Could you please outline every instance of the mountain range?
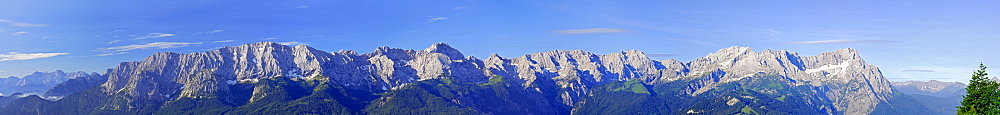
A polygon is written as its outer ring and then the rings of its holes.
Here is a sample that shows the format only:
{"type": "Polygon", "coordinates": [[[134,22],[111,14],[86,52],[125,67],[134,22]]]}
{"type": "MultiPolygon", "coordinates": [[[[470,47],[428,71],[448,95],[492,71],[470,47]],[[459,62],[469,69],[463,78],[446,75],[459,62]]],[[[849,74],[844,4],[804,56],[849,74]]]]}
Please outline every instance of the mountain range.
{"type": "Polygon", "coordinates": [[[957,114],[957,106],[960,106],[964,96],[966,93],[966,84],[959,82],[946,82],[934,80],[930,80],[928,81],[916,81],[894,82],[891,83],[893,88],[916,99],[923,104],[928,106],[928,108],[943,114],[957,114]]]}
{"type": "Polygon", "coordinates": [[[887,81],[876,66],[867,64],[854,48],[841,49],[812,56],[802,56],[796,53],[782,50],[764,50],[756,53],[747,47],[728,47],[689,62],[671,59],[654,61],[640,51],[632,50],[602,55],[580,50],[562,50],[534,53],[507,59],[496,54],[482,59],[465,55],[445,43],[436,43],[423,50],[380,47],[369,53],[360,54],[350,50],[326,52],[303,45],[287,46],[271,42],[261,42],[204,52],[184,54],[167,52],[156,53],[140,61],[121,63],[98,77],[62,83],[77,87],[52,88],[66,96],[56,101],[46,100],[38,96],[29,96],[16,100],[0,110],[1,113],[22,114],[292,114],[314,113],[319,114],[940,114],[901,91],[910,91],[887,81]]]}
{"type": "Polygon", "coordinates": [[[42,94],[44,93],[56,85],[71,79],[84,77],[84,78],[92,76],[101,76],[97,73],[76,72],[68,73],[58,70],[53,72],[35,72],[29,75],[21,77],[15,77],[13,76],[4,78],[0,78],[0,96],[5,95],[10,95],[15,93],[32,94],[42,94]]]}
{"type": "MultiPolygon", "coordinates": [[[[62,94],[56,93],[48,94],[51,90],[58,85],[66,83],[67,80],[82,79],[89,79],[101,76],[100,74],[96,73],[77,72],[67,73],[60,70],[52,72],[37,72],[21,77],[16,77],[12,76],[5,78],[0,78],[0,107],[4,107],[9,103],[15,100],[31,95],[39,95],[46,94],[43,98],[50,99],[57,99],[69,94],[62,94]]],[[[55,88],[58,89],[67,89],[65,88],[55,88]]],[[[79,91],[71,91],[75,93],[79,91]]]]}

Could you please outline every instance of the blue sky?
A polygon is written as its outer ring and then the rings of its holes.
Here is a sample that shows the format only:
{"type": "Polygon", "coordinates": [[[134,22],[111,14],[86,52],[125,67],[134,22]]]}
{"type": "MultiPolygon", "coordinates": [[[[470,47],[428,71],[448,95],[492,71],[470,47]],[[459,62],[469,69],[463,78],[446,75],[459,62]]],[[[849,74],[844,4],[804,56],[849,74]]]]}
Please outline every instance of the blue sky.
{"type": "MultiPolygon", "coordinates": [[[[869,64],[877,65],[886,77],[893,81],[918,80],[966,81],[980,62],[1000,68],[1000,12],[1000,1],[887,1],[883,0],[861,1],[738,1],[716,2],[694,1],[505,1],[448,0],[444,1],[330,1],[243,2],[206,0],[187,2],[164,1],[59,1],[36,0],[32,1],[0,1],[0,76],[23,76],[35,71],[51,71],[55,70],[101,72],[124,61],[138,61],[155,52],[171,52],[188,53],[208,51],[220,47],[267,41],[291,44],[306,44],[325,51],[352,50],[368,53],[381,45],[407,49],[423,49],[433,43],[446,42],[468,55],[486,57],[495,52],[505,57],[516,57],[530,53],[554,50],[585,50],[600,54],[604,54],[634,49],[653,55],[653,60],[674,59],[689,61],[720,49],[732,46],[750,47],[758,52],[766,49],[795,51],[802,55],[812,55],[844,48],[856,48],[869,64]]],[[[992,70],[993,75],[1000,75],[999,70],[992,70]]]]}

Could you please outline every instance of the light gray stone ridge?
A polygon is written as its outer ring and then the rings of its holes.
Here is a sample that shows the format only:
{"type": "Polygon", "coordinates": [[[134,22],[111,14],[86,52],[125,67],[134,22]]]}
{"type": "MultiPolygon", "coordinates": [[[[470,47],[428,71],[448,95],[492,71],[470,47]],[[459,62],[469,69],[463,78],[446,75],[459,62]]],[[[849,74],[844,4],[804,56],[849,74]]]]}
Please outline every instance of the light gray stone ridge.
{"type": "Polygon", "coordinates": [[[847,114],[866,114],[874,109],[877,103],[891,98],[892,89],[876,67],[865,63],[854,49],[847,48],[811,56],[801,56],[794,52],[767,50],[756,52],[747,47],[728,47],[686,63],[672,59],[662,60],[651,60],[642,51],[632,50],[600,55],[580,50],[559,50],[527,54],[519,57],[505,58],[495,54],[483,59],[470,56],[466,57],[459,51],[444,43],[436,43],[423,50],[377,47],[374,52],[361,54],[350,50],[341,50],[337,52],[326,52],[302,45],[292,47],[269,42],[262,42],[232,47],[224,47],[214,51],[187,54],[169,53],[156,53],[142,61],[124,62],[107,72],[108,81],[101,86],[104,92],[111,94],[123,94],[127,97],[136,97],[136,100],[128,100],[129,105],[120,107],[105,107],[126,109],[141,108],[138,104],[131,103],[149,100],[170,100],[182,97],[197,97],[229,93],[227,86],[238,83],[255,82],[261,79],[280,77],[289,77],[297,79],[310,79],[318,77],[329,77],[329,82],[351,88],[365,89],[375,92],[387,90],[420,80],[446,78],[462,82],[483,83],[491,76],[501,76],[525,89],[532,89],[541,93],[540,84],[549,84],[566,89],[551,93],[559,94],[563,104],[571,105],[590,92],[589,87],[613,81],[639,80],[648,84],[658,84],[684,79],[698,79],[697,83],[690,85],[682,94],[697,95],[713,89],[718,85],[751,77],[767,75],[779,75],[795,81],[796,85],[809,85],[819,87],[837,87],[817,90],[817,94],[828,96],[838,109],[847,114]]]}

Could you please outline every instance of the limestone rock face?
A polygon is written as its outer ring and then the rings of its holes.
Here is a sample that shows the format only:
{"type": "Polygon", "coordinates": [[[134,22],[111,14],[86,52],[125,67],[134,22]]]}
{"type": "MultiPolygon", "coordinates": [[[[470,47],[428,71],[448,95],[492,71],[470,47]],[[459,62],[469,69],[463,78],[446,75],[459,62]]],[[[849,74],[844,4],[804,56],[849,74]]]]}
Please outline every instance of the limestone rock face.
{"type": "Polygon", "coordinates": [[[182,97],[201,97],[213,95],[227,95],[229,85],[276,77],[290,77],[296,79],[312,79],[318,77],[329,77],[329,82],[350,88],[363,89],[375,92],[388,90],[420,80],[445,78],[463,82],[484,83],[489,77],[499,76],[507,79],[525,89],[533,89],[541,93],[558,94],[562,104],[573,106],[581,97],[590,93],[590,87],[613,81],[639,80],[647,84],[656,84],[685,79],[696,81],[677,94],[697,95],[715,89],[717,85],[757,76],[777,75],[793,81],[797,85],[807,85],[816,87],[816,94],[829,98],[835,109],[846,114],[866,114],[872,111],[878,103],[891,98],[892,90],[887,81],[876,67],[865,63],[855,50],[849,48],[812,56],[801,56],[794,52],[766,50],[757,53],[746,47],[729,47],[690,62],[674,60],[652,60],[640,51],[632,50],[600,55],[580,50],[560,50],[528,54],[519,57],[507,58],[494,54],[484,59],[464,55],[447,44],[437,43],[423,50],[401,49],[381,46],[371,53],[359,54],[354,51],[346,50],[331,53],[318,50],[302,45],[292,47],[269,42],[262,42],[232,47],[226,47],[213,51],[187,54],[169,53],[157,53],[141,61],[123,63],[104,74],[109,79],[100,86],[105,93],[122,95],[128,106],[109,106],[103,108],[118,109],[129,109],[142,108],[137,102],[170,100],[182,97]],[[551,92],[540,90],[548,86],[564,89],[551,92]]]}
{"type": "Polygon", "coordinates": [[[425,51],[433,53],[439,53],[449,57],[450,60],[460,60],[464,57],[462,53],[458,51],[458,50],[451,47],[447,44],[443,43],[436,43],[434,44],[428,48],[425,49],[425,51]]]}
{"type": "Polygon", "coordinates": [[[105,74],[108,78],[107,82],[101,84],[102,91],[109,94],[117,94],[127,101],[125,106],[111,105],[101,108],[130,110],[143,107],[138,104],[147,101],[160,101],[176,99],[182,97],[203,97],[215,95],[226,95],[230,92],[228,86],[238,83],[247,82],[256,82],[261,79],[277,77],[289,77],[299,79],[311,79],[317,77],[329,77],[331,82],[353,88],[381,91],[419,80],[448,77],[459,81],[482,82],[487,78],[482,70],[483,66],[482,61],[471,57],[464,59],[458,51],[443,43],[435,44],[426,50],[404,50],[395,48],[381,47],[370,53],[360,55],[352,51],[342,51],[334,53],[325,52],[302,45],[292,47],[270,42],[261,42],[233,47],[224,47],[218,50],[199,53],[182,54],[174,53],[156,53],[142,61],[132,62],[123,62],[117,67],[111,69],[105,74]]]}
{"type": "Polygon", "coordinates": [[[810,85],[821,88],[817,92],[830,98],[835,107],[846,114],[866,114],[872,111],[878,103],[891,98],[892,90],[887,80],[881,74],[878,68],[863,61],[854,49],[842,49],[832,52],[828,52],[813,56],[801,56],[793,52],[767,50],[757,53],[745,47],[730,47],[697,59],[689,63],[691,70],[687,77],[704,77],[708,79],[718,79],[713,82],[702,83],[695,87],[689,87],[692,94],[698,94],[715,88],[715,84],[734,81],[757,75],[780,75],[792,80],[798,85],[810,85]]]}

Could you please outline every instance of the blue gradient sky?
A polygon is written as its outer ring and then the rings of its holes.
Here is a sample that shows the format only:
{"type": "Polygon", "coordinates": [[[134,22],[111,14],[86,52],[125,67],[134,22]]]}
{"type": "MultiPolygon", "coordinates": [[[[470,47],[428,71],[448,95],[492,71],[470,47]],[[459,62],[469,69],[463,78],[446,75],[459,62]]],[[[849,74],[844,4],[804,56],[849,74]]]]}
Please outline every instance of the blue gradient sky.
{"type": "MultiPolygon", "coordinates": [[[[55,70],[101,72],[124,61],[138,61],[155,52],[172,52],[187,53],[207,51],[219,47],[266,41],[306,44],[325,51],[352,50],[368,53],[381,45],[409,49],[423,49],[434,43],[447,42],[469,56],[486,57],[495,52],[505,57],[517,57],[529,53],[556,50],[585,50],[600,54],[604,54],[634,49],[653,55],[653,59],[674,59],[689,61],[720,49],[732,46],[750,47],[758,52],[766,49],[795,51],[802,55],[811,55],[843,48],[856,48],[868,63],[878,66],[887,78],[893,81],[918,80],[966,81],[980,62],[1000,68],[1000,6],[1000,1],[887,1],[883,0],[861,1],[739,1],[717,2],[687,1],[635,1],[631,2],[611,1],[494,1],[457,0],[435,1],[338,1],[242,2],[205,0],[190,2],[156,1],[60,1],[35,0],[31,1],[0,1],[0,76],[23,76],[35,71],[51,71],[55,70]]],[[[999,70],[992,70],[993,75],[1000,75],[999,70]]]]}

